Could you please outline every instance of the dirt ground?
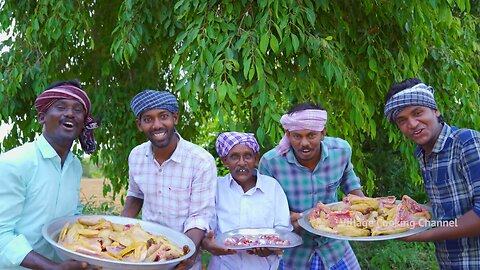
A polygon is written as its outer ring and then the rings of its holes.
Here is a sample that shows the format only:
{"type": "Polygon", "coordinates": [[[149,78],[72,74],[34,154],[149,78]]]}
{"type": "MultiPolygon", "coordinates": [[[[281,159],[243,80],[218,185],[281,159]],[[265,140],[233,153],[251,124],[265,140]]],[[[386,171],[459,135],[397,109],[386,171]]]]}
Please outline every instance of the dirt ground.
{"type": "MultiPolygon", "coordinates": [[[[80,198],[85,201],[94,202],[99,204],[103,202],[112,202],[112,193],[107,194],[105,198],[103,195],[103,184],[104,178],[82,178],[81,182],[80,193],[80,198]]],[[[115,206],[121,207],[120,198],[120,194],[117,194],[115,202],[115,206]]]]}

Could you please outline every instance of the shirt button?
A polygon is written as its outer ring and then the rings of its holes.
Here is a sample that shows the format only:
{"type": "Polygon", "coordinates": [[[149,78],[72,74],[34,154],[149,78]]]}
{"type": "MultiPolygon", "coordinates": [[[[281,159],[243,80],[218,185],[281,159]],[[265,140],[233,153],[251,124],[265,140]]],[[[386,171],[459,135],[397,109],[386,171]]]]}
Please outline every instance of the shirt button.
{"type": "Polygon", "coordinates": [[[161,173],[162,171],[162,169],[160,169],[157,171],[161,173]]]}

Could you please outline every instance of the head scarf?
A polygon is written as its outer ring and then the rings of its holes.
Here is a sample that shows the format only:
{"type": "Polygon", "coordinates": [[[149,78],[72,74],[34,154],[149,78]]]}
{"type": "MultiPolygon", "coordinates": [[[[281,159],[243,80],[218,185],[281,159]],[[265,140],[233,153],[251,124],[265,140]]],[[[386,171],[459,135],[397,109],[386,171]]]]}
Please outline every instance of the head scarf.
{"type": "Polygon", "coordinates": [[[100,125],[100,121],[96,120],[90,115],[91,105],[90,99],[82,89],[72,85],[61,85],[44,91],[44,92],[37,97],[34,104],[38,112],[46,112],[57,100],[64,99],[74,100],[81,103],[86,111],[85,124],[81,134],[79,135],[79,139],[81,146],[85,153],[90,154],[94,152],[96,148],[96,142],[95,142],[93,130],[100,125]]]}
{"type": "Polygon", "coordinates": [[[136,95],[131,101],[130,104],[132,110],[137,118],[139,118],[143,112],[152,109],[164,109],[174,113],[178,112],[178,105],[176,97],[172,94],[168,92],[164,91],[150,90],[144,90],[136,95]]]}
{"type": "Polygon", "coordinates": [[[253,133],[233,132],[225,132],[220,134],[217,138],[215,145],[216,145],[216,150],[219,156],[223,157],[227,156],[229,152],[235,145],[239,144],[243,144],[252,149],[254,153],[259,153],[259,145],[253,133]]]}
{"type": "MultiPolygon", "coordinates": [[[[324,110],[312,109],[307,109],[300,111],[294,112],[290,114],[286,114],[281,117],[280,122],[285,130],[291,131],[302,130],[306,130],[323,131],[326,125],[328,113],[324,110]]],[[[289,151],[290,147],[290,143],[286,134],[285,134],[276,148],[279,153],[283,154],[289,151]]]]}
{"type": "Polygon", "coordinates": [[[434,88],[421,83],[401,91],[392,96],[386,103],[384,111],[385,116],[391,123],[395,123],[395,119],[400,112],[406,107],[411,106],[422,106],[437,110],[439,110],[434,98],[434,88]]]}

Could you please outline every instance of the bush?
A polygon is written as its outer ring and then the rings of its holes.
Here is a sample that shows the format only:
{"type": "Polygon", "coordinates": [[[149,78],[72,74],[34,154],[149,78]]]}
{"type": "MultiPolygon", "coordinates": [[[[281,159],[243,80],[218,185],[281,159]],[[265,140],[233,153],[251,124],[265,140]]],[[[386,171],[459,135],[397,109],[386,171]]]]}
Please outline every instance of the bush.
{"type": "Polygon", "coordinates": [[[87,178],[102,178],[104,177],[103,172],[100,167],[96,165],[91,161],[89,157],[86,157],[81,160],[83,171],[82,177],[87,178]]]}
{"type": "Polygon", "coordinates": [[[433,243],[405,242],[392,240],[390,241],[366,242],[350,242],[360,264],[361,269],[367,270],[370,269],[386,269],[439,269],[435,254],[433,243]]]}
{"type": "Polygon", "coordinates": [[[83,206],[82,214],[86,214],[107,215],[114,215],[118,216],[120,213],[121,209],[118,209],[115,205],[115,201],[112,199],[108,201],[99,202],[97,197],[95,196],[90,197],[92,198],[86,199],[82,199],[81,203],[82,203],[84,207],[83,206]]]}

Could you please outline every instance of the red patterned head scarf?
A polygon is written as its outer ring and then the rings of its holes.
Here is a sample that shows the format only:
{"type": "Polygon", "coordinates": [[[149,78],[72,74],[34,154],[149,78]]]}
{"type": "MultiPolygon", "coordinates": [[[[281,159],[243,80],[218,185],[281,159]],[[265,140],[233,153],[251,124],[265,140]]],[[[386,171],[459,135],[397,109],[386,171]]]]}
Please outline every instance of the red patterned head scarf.
{"type": "Polygon", "coordinates": [[[85,120],[85,125],[83,130],[79,137],[82,149],[88,154],[90,154],[94,152],[96,148],[96,145],[94,137],[93,130],[99,126],[99,121],[95,120],[90,114],[91,104],[90,100],[85,91],[73,85],[62,85],[60,86],[56,86],[50,89],[45,90],[44,92],[37,97],[34,104],[38,112],[46,112],[57,100],[64,99],[75,100],[81,103],[84,107],[86,111],[85,120]]]}

